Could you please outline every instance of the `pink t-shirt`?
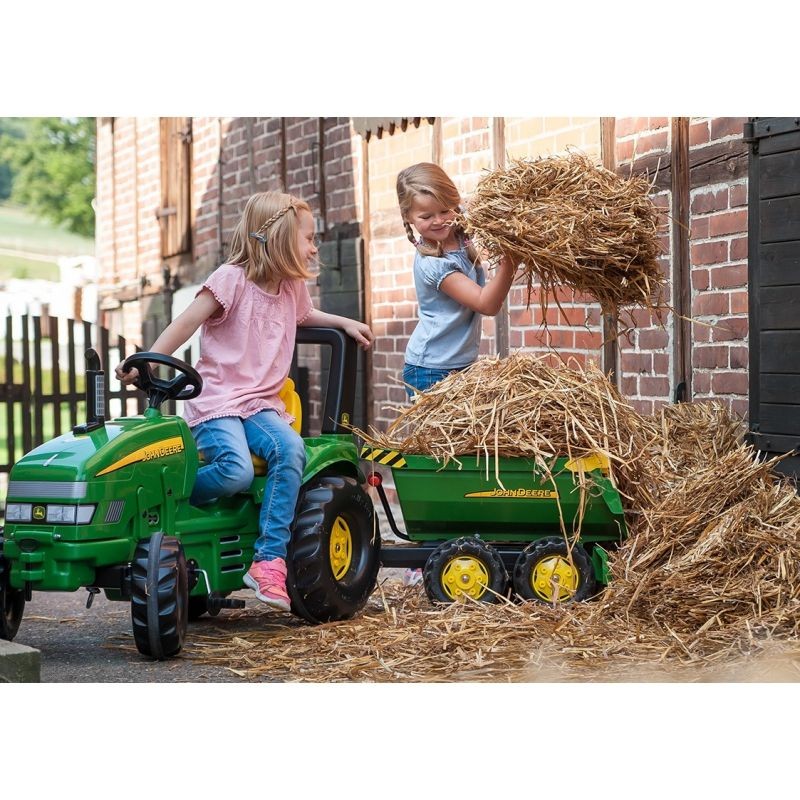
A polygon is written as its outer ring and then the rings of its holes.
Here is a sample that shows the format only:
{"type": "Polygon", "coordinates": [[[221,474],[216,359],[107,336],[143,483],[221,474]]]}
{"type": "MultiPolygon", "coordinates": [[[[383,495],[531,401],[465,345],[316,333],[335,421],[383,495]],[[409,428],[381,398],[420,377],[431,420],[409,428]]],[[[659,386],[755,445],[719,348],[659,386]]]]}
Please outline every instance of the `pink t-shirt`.
{"type": "Polygon", "coordinates": [[[200,350],[201,355],[196,367],[204,382],[202,394],[184,404],[184,416],[190,427],[214,418],[229,416],[248,417],[265,409],[275,409],[286,421],[292,421],[278,395],[289,373],[294,350],[297,325],[305,320],[314,308],[304,280],[282,280],[277,295],[268,294],[247,278],[243,267],[225,264],[215,270],[202,286],[211,291],[222,307],[221,314],[206,321],[201,328],[200,350]]]}

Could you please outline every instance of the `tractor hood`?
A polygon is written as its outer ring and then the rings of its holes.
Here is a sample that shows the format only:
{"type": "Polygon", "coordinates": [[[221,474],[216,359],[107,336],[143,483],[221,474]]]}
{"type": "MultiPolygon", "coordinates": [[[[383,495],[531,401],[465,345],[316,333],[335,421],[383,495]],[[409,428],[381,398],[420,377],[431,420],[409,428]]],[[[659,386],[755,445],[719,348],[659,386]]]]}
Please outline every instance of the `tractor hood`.
{"type": "Polygon", "coordinates": [[[9,480],[8,499],[18,499],[47,494],[46,484],[53,483],[62,485],[59,496],[63,496],[70,484],[76,484],[76,491],[82,492],[79,486],[97,481],[110,482],[135,480],[138,469],[158,463],[165,463],[184,475],[173,475],[180,482],[188,482],[189,490],[194,479],[197,459],[193,439],[187,425],[180,417],[124,417],[84,434],[66,433],[35,448],[20,459],[12,468],[9,480]]]}

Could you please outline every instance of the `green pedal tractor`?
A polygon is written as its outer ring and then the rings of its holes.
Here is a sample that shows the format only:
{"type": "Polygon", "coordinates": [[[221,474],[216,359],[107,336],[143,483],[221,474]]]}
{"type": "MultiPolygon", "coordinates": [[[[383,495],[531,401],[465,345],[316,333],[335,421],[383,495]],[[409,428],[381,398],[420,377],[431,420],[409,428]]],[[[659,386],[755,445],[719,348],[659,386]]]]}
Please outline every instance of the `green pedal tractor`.
{"type": "MultiPolygon", "coordinates": [[[[97,355],[87,350],[87,423],[32,450],[14,465],[9,480],[4,529],[0,538],[0,638],[11,640],[17,632],[26,604],[35,592],[88,590],[87,606],[101,589],[111,599],[130,602],[134,641],[140,653],[160,660],[177,654],[183,646],[188,620],[226,608],[244,607],[244,600],[228,596],[243,587],[243,576],[251,563],[265,481],[266,463],[254,458],[256,476],[249,491],[197,508],[188,503],[200,459],[191,433],[183,418],[161,414],[160,407],[167,400],[187,400],[202,391],[202,380],[196,371],[177,359],[155,353],[140,353],[128,358],[125,365],[139,369],[139,387],[148,394],[148,407],[143,414],[105,421],[104,377],[97,355]],[[175,378],[155,377],[148,364],[160,364],[175,370],[175,378]]],[[[370,498],[365,491],[355,438],[339,424],[351,421],[355,383],[355,343],[340,330],[300,328],[297,342],[330,346],[330,368],[321,435],[305,439],[307,461],[287,559],[288,586],[293,612],[313,624],[352,617],[364,606],[375,585],[379,564],[380,539],[370,498]]],[[[291,407],[300,404],[290,385],[287,398],[291,407]]]]}

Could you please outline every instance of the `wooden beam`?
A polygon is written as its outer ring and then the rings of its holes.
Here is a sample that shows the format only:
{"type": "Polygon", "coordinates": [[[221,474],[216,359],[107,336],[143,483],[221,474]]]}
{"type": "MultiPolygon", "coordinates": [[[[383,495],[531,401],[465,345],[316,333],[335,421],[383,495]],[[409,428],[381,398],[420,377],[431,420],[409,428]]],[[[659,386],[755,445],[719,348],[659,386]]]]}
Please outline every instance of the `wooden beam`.
{"type": "MultiPolygon", "coordinates": [[[[618,359],[619,354],[618,335],[618,315],[616,310],[604,310],[602,316],[602,334],[603,340],[601,362],[602,371],[615,386],[619,386],[618,359]]],[[[616,142],[615,117],[602,117],[600,121],[602,166],[613,172],[616,167],[616,142]]]]}
{"type": "Polygon", "coordinates": [[[286,146],[287,140],[286,121],[286,117],[280,117],[280,180],[281,192],[286,193],[288,184],[287,175],[287,157],[286,146]]]}
{"type": "MultiPolygon", "coordinates": [[[[500,310],[495,317],[495,335],[496,351],[499,356],[505,357],[509,356],[510,346],[509,323],[509,302],[507,294],[504,300],[500,310]]],[[[505,126],[504,117],[493,117],[491,124],[492,146],[492,158],[494,169],[503,169],[506,165],[505,138],[505,126]]]]}
{"type": "Polygon", "coordinates": [[[672,257],[673,306],[675,310],[675,323],[673,341],[673,380],[676,401],[690,401],[692,397],[692,333],[689,319],[691,312],[691,284],[689,242],[690,210],[690,184],[689,117],[673,117],[671,123],[671,175],[672,257]]]}
{"type": "MultiPolygon", "coordinates": [[[[364,322],[371,327],[372,323],[372,291],[370,254],[371,226],[370,198],[369,187],[369,145],[366,137],[361,137],[362,179],[361,183],[362,195],[362,213],[363,219],[361,223],[363,283],[364,296],[363,300],[364,322]]],[[[366,393],[366,425],[373,424],[375,418],[373,410],[374,398],[373,383],[373,347],[365,351],[364,361],[366,393]]]]}
{"type": "Polygon", "coordinates": [[[433,122],[432,139],[432,162],[440,166],[441,166],[442,162],[443,141],[442,124],[441,117],[436,117],[433,122]]]}
{"type": "MultiPolygon", "coordinates": [[[[711,184],[731,181],[746,177],[748,169],[748,155],[747,146],[741,138],[690,149],[688,160],[690,175],[689,187],[694,188],[711,184]]],[[[623,162],[616,167],[615,172],[623,177],[627,177],[631,174],[641,174],[646,173],[652,177],[658,169],[653,188],[656,192],[669,190],[672,184],[671,167],[673,154],[657,153],[635,159],[631,169],[631,162],[623,162]]]]}

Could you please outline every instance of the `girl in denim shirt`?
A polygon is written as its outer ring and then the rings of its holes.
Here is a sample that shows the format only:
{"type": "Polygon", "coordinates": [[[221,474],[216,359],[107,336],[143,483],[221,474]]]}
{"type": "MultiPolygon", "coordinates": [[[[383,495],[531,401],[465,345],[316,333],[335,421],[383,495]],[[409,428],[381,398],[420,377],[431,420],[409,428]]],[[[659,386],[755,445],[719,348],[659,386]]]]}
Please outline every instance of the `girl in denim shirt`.
{"type": "Polygon", "coordinates": [[[451,372],[464,369],[475,361],[479,350],[482,315],[492,316],[498,313],[511,286],[516,267],[505,255],[500,259],[495,276],[488,284],[476,251],[453,221],[461,203],[459,192],[446,173],[434,163],[418,163],[398,173],[397,194],[404,225],[409,239],[416,248],[413,270],[419,309],[419,321],[407,344],[403,377],[409,397],[430,387],[451,372]]]}

